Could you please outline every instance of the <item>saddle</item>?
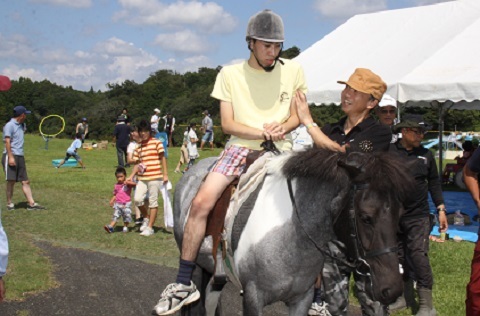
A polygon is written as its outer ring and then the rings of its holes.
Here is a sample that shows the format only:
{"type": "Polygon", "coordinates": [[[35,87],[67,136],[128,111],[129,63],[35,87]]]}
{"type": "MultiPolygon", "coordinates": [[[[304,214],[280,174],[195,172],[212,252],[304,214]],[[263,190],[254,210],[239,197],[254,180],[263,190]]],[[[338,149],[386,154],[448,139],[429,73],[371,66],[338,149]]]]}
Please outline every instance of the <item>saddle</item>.
{"type": "MultiPolygon", "coordinates": [[[[222,261],[227,257],[227,248],[226,241],[223,237],[223,233],[225,230],[225,218],[233,195],[239,183],[239,179],[238,178],[228,185],[216,203],[213,209],[210,213],[207,219],[207,223],[205,237],[211,236],[212,240],[212,254],[214,262],[213,286],[223,286],[227,281],[227,275],[223,266],[222,261]]],[[[246,156],[246,165],[244,173],[246,173],[251,165],[259,158],[267,152],[270,151],[276,154],[280,153],[272,141],[264,141],[261,145],[265,150],[253,150],[246,156]]]]}

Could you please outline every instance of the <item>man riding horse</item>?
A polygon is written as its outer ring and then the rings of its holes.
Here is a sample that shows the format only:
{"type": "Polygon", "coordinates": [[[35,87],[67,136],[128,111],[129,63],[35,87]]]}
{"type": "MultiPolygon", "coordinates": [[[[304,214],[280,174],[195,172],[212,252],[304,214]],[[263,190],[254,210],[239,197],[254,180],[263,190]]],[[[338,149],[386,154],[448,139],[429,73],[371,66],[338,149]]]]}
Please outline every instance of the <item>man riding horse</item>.
{"type": "MultiPolygon", "coordinates": [[[[176,282],[166,287],[152,313],[159,315],[169,315],[200,298],[200,293],[191,279],[200,246],[205,236],[207,218],[218,199],[229,184],[244,172],[247,154],[254,150],[261,150],[260,144],[266,139],[273,140],[280,151],[290,150],[292,146],[288,134],[300,124],[293,101],[297,96],[306,92],[306,85],[302,68],[296,62],[280,58],[284,40],[284,28],[282,18],[270,10],[264,10],[251,17],[248,24],[246,40],[250,51],[249,59],[239,64],[223,67],[217,77],[211,96],[220,101],[220,113],[223,132],[232,136],[229,142],[203,183],[192,202],[183,237],[179,268],[176,282]]],[[[341,151],[341,146],[324,136],[317,144],[321,147],[341,151]]]]}

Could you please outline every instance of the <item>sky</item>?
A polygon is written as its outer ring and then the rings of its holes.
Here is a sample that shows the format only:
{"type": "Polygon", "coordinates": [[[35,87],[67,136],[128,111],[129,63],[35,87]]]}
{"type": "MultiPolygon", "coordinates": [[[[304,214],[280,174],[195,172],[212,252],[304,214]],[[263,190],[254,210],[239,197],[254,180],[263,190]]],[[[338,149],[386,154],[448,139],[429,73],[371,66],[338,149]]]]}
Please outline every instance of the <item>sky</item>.
{"type": "Polygon", "coordinates": [[[285,28],[285,49],[296,45],[302,52],[332,31],[351,17],[358,14],[425,5],[447,1],[443,0],[226,0],[208,1],[144,0],[1,0],[0,5],[0,73],[16,80],[20,77],[26,77],[36,81],[48,80],[59,85],[83,91],[96,90],[107,91],[107,83],[122,83],[127,79],[141,84],[153,73],[164,68],[182,73],[204,67],[214,68],[247,59],[249,54],[245,40],[246,27],[250,17],[263,9],[271,9],[282,17],[285,28]]]}

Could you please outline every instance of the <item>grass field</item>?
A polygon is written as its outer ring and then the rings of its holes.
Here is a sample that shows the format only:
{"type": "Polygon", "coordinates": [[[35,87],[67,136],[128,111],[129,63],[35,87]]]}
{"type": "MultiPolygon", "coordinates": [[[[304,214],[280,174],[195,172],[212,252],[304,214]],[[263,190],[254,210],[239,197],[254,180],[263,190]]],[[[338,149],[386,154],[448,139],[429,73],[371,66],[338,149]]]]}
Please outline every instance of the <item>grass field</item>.
{"type": "MultiPolygon", "coordinates": [[[[112,210],[108,204],[115,182],[116,150],[110,144],[107,150],[80,150],[80,154],[86,165],[86,171],[79,168],[62,168],[58,170],[52,167],[51,159],[61,159],[71,141],[56,139],[51,140],[46,151],[44,141],[40,136],[26,135],[26,162],[35,200],[49,209],[44,211],[27,211],[25,199],[18,183],[15,188],[14,199],[16,210],[8,212],[5,208],[5,182],[0,183],[0,198],[2,210],[2,222],[8,235],[10,244],[10,258],[7,275],[5,279],[8,291],[7,300],[19,300],[29,293],[37,293],[57,285],[52,276],[52,265],[34,244],[34,240],[42,240],[65,246],[95,250],[119,256],[139,259],[148,262],[176,268],[178,261],[178,252],[173,235],[163,230],[163,214],[160,210],[157,222],[157,233],[150,237],[142,237],[137,232],[108,234],[102,228],[111,220],[112,210]]],[[[440,315],[464,315],[465,288],[470,272],[470,263],[474,245],[467,242],[458,243],[451,241],[444,243],[432,243],[430,255],[435,277],[434,295],[435,305],[440,315]]],[[[173,172],[179,157],[179,148],[172,148],[169,152],[168,166],[170,178],[174,185],[182,175],[173,172]]],[[[212,151],[200,151],[201,158],[219,155],[220,149],[212,151]]],[[[412,310],[406,310],[392,315],[412,315],[412,310]]]]}

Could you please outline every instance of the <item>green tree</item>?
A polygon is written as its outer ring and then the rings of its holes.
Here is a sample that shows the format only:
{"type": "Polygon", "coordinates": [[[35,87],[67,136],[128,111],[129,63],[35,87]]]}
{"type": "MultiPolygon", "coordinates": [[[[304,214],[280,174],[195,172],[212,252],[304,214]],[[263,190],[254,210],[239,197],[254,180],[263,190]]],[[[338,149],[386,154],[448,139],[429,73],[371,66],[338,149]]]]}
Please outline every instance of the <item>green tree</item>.
{"type": "Polygon", "coordinates": [[[292,59],[296,57],[300,54],[300,49],[296,46],[294,46],[292,47],[282,51],[281,56],[283,58],[288,59],[292,59]]]}

